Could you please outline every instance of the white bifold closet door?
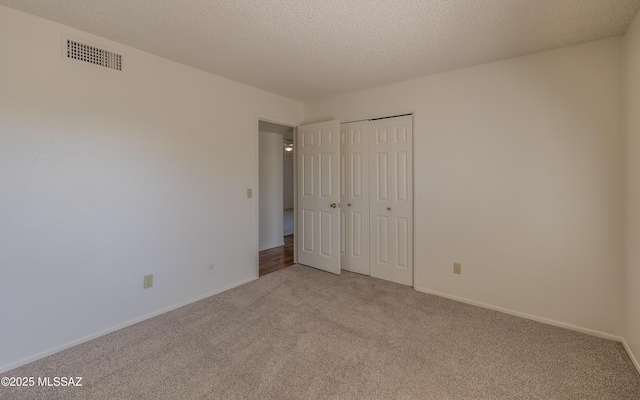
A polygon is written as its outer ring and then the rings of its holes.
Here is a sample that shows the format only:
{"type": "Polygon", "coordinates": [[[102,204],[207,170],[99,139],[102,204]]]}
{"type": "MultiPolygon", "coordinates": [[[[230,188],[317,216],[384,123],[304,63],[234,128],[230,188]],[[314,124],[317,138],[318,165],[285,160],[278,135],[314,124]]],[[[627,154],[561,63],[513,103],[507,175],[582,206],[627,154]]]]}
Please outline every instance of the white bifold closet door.
{"type": "Polygon", "coordinates": [[[412,149],[413,145],[412,116],[376,120],[371,122],[369,142],[370,172],[370,246],[371,250],[370,275],[376,277],[407,285],[413,285],[413,172],[412,149]]]}
{"type": "Polygon", "coordinates": [[[341,125],[341,260],[343,269],[407,285],[413,285],[413,173],[412,149],[413,143],[412,116],[399,117],[345,124],[341,125]]]}
{"type": "Polygon", "coordinates": [[[370,276],[369,225],[369,153],[367,128],[370,122],[364,121],[341,125],[341,162],[342,166],[341,175],[341,221],[342,225],[341,250],[342,269],[370,276]]]}

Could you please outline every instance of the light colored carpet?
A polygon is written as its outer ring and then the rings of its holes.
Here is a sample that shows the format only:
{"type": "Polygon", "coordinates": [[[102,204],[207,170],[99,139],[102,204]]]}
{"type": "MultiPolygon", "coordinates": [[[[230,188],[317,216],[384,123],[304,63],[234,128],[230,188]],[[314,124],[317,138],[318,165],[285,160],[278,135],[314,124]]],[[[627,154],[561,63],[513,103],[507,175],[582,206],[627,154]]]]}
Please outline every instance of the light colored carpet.
{"type": "Polygon", "coordinates": [[[294,234],[294,209],[284,209],[283,215],[284,219],[283,224],[284,236],[286,236],[294,234]]]}
{"type": "Polygon", "coordinates": [[[295,265],[245,285],[137,324],[3,374],[7,376],[84,376],[83,388],[0,388],[1,399],[344,399],[640,399],[640,378],[622,346],[618,343],[417,292],[408,287],[351,273],[336,276],[306,267],[295,265]]]}

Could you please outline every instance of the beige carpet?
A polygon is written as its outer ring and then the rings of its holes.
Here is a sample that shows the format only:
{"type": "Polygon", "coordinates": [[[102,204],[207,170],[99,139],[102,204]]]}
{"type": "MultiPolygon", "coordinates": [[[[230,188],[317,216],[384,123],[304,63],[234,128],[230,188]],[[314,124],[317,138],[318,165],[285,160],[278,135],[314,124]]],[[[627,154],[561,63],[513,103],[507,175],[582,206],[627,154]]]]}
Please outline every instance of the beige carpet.
{"type": "Polygon", "coordinates": [[[640,378],[621,344],[417,292],[408,287],[350,273],[337,276],[300,266],[292,266],[245,285],[86,343],[6,373],[1,376],[84,376],[82,388],[0,388],[1,399],[390,399],[640,399],[640,378]]]}

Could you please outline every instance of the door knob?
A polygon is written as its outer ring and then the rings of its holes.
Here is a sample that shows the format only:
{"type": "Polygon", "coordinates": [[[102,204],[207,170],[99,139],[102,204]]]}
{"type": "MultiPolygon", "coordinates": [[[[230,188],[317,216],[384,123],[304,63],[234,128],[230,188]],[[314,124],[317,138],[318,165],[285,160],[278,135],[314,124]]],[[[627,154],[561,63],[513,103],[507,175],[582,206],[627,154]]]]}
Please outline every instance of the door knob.
{"type": "Polygon", "coordinates": [[[389,207],[387,207],[387,210],[391,210],[391,208],[389,207]]]}
{"type": "Polygon", "coordinates": [[[337,204],[335,203],[333,203],[329,205],[331,206],[329,207],[333,208],[337,208],[337,204]]]}
{"type": "Polygon", "coordinates": [[[351,203],[348,203],[348,206],[351,207],[351,203]]]}

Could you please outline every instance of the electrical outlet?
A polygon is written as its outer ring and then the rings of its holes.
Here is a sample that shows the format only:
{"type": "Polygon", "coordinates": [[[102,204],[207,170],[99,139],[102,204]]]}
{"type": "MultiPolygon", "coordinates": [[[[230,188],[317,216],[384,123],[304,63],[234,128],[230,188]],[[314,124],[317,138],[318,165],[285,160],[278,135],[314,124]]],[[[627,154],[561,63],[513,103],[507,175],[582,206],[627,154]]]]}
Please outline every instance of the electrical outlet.
{"type": "Polygon", "coordinates": [[[215,264],[213,263],[207,265],[207,271],[208,275],[211,275],[215,273],[215,264]]]}
{"type": "Polygon", "coordinates": [[[453,270],[454,274],[461,274],[461,264],[459,263],[454,263],[453,266],[453,270]]]}
{"type": "Polygon", "coordinates": [[[144,283],[143,287],[144,289],[151,288],[153,285],[153,275],[152,274],[144,276],[144,283]]]}

